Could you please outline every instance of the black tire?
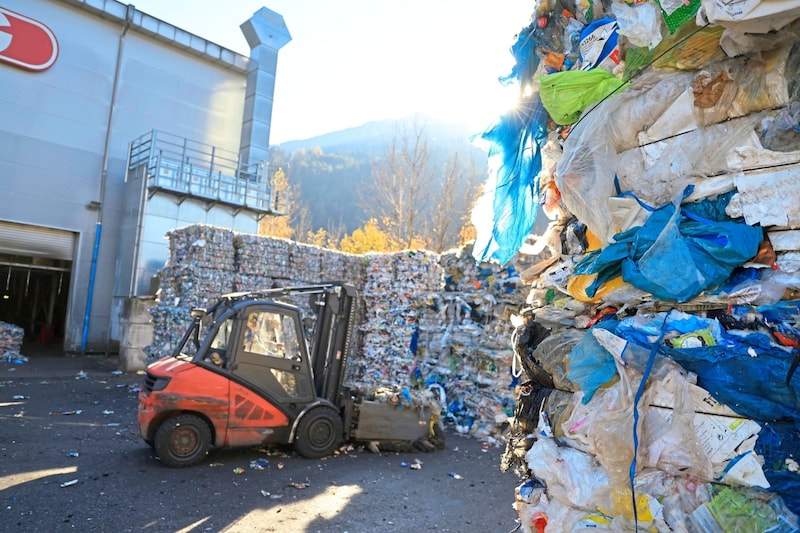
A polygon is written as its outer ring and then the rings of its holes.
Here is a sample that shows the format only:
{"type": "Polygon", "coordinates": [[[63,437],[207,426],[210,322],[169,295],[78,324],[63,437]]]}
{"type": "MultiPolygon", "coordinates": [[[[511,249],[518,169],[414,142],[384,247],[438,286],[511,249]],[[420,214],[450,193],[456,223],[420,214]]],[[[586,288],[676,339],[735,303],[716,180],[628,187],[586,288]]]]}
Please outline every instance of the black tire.
{"type": "Polygon", "coordinates": [[[189,414],[183,414],[168,419],[162,423],[155,435],[154,448],[161,461],[170,467],[179,468],[196,465],[204,459],[211,443],[211,430],[205,421],[197,416],[189,414]]]}
{"type": "Polygon", "coordinates": [[[307,413],[299,423],[294,444],[299,454],[308,459],[318,459],[329,455],[340,446],[342,441],[343,427],[342,420],[338,412],[329,407],[318,407],[307,413]]]}

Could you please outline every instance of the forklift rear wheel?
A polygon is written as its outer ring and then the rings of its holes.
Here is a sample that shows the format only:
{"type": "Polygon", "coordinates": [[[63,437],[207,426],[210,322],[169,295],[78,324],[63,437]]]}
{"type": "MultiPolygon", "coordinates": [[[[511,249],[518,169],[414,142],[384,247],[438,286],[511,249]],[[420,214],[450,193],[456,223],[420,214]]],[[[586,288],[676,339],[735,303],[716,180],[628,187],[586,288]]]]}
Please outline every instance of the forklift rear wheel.
{"type": "Polygon", "coordinates": [[[206,422],[196,415],[184,414],[165,420],[157,431],[155,438],[155,450],[162,462],[171,467],[185,467],[192,466],[203,460],[210,446],[211,440],[211,432],[206,422]]]}
{"type": "Polygon", "coordinates": [[[337,449],[342,440],[343,426],[341,418],[336,410],[328,407],[319,407],[307,413],[299,423],[295,440],[295,448],[304,458],[315,459],[327,456],[337,449]]]}

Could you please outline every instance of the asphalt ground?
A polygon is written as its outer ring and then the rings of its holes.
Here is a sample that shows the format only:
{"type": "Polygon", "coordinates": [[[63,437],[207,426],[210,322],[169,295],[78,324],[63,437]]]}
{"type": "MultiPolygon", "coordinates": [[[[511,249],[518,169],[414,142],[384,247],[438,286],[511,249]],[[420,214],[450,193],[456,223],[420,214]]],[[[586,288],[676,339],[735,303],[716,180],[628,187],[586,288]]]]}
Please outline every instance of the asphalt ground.
{"type": "Polygon", "coordinates": [[[514,489],[521,482],[514,473],[499,471],[502,443],[463,436],[448,430],[445,450],[432,453],[372,453],[362,446],[345,447],[334,456],[320,460],[303,459],[286,447],[211,451],[199,466],[178,470],[164,466],[138,434],[136,414],[140,375],[120,373],[115,356],[82,355],[74,356],[41,349],[24,363],[0,362],[0,531],[207,532],[211,531],[304,533],[319,532],[355,533],[424,531],[505,533],[518,528],[517,515],[513,509],[514,489]]]}

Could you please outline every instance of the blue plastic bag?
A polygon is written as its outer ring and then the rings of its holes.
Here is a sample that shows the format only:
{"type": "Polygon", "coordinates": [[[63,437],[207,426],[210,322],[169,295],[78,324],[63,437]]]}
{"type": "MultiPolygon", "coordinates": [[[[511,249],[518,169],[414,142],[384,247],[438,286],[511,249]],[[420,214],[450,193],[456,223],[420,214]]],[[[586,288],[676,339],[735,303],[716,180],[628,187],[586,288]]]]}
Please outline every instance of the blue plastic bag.
{"type": "Polygon", "coordinates": [[[486,204],[491,203],[491,209],[484,212],[473,211],[473,222],[477,230],[477,235],[473,250],[473,257],[479,262],[494,260],[503,266],[515,256],[524,243],[535,223],[539,201],[539,186],[538,175],[542,167],[541,147],[547,142],[546,126],[548,116],[536,93],[525,102],[521,102],[517,109],[506,114],[495,124],[479,137],[489,144],[488,152],[490,174],[484,186],[486,204]],[[485,216],[484,220],[477,220],[476,214],[485,216]]]}
{"type": "MultiPolygon", "coordinates": [[[[612,356],[595,338],[590,327],[585,334],[582,340],[573,349],[569,356],[568,372],[566,376],[569,380],[578,385],[583,393],[582,403],[586,404],[591,400],[598,389],[614,380],[617,376],[617,370],[612,356]]],[[[606,325],[602,323],[594,327],[602,328],[606,325]]]]}
{"type": "Polygon", "coordinates": [[[633,228],[616,236],[616,242],[583,258],[574,269],[575,274],[597,274],[597,278],[585,291],[591,298],[603,283],[621,274],[624,281],[661,299],[682,302],[690,300],[705,290],[723,283],[737,267],[756,255],[763,236],[761,228],[749,226],[745,223],[726,220],[721,221],[687,216],[673,204],[655,209],[643,226],[633,228]]]}

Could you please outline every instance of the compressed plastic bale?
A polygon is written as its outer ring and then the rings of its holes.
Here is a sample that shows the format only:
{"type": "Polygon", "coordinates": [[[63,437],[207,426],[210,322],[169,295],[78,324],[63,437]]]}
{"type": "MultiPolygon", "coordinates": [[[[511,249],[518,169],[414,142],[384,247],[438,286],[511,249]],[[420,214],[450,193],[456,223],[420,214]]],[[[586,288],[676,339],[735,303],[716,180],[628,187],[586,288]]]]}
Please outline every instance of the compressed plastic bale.
{"type": "Polygon", "coordinates": [[[693,112],[700,127],[743,116],[755,112],[783,106],[789,102],[788,86],[785,71],[790,48],[783,47],[779,49],[763,52],[759,59],[748,57],[739,57],[709,65],[696,75],[691,84],[691,90],[693,97],[693,112]]]}
{"type": "MultiPolygon", "coordinates": [[[[585,451],[594,455],[605,470],[613,487],[625,487],[629,481],[630,468],[634,457],[633,426],[633,408],[634,390],[629,371],[621,368],[618,363],[619,380],[609,387],[599,390],[590,402],[583,404],[581,400],[583,392],[573,395],[574,408],[569,419],[563,422],[562,427],[566,438],[581,443],[585,451]]],[[[641,468],[640,456],[645,451],[638,449],[637,454],[638,468],[641,468]]]]}
{"type": "Polygon", "coordinates": [[[758,170],[748,170],[734,175],[733,180],[738,192],[733,197],[726,211],[731,217],[743,217],[748,224],[781,229],[800,229],[800,205],[792,195],[786,194],[786,191],[796,190],[800,182],[800,157],[797,163],[792,165],[775,168],[765,168],[758,170]]]}
{"type": "MultiPolygon", "coordinates": [[[[726,58],[726,54],[720,46],[720,41],[724,28],[712,26],[698,28],[693,25],[686,24],[672,34],[665,34],[661,42],[652,50],[642,47],[630,47],[626,50],[625,59],[625,79],[629,79],[651,65],[654,69],[670,71],[681,70],[697,70],[705,65],[714,61],[726,58]]],[[[727,54],[732,56],[737,54],[727,54]]]]}
{"type": "MultiPolygon", "coordinates": [[[[763,51],[773,50],[780,47],[793,44],[800,41],[800,25],[794,24],[783,27],[778,31],[765,34],[755,34],[729,29],[725,29],[720,39],[720,46],[729,57],[748,54],[752,54],[763,51]]],[[[793,79],[790,74],[786,79],[793,79]]]]}
{"type": "Polygon", "coordinates": [[[577,384],[568,379],[569,365],[569,356],[572,351],[584,338],[584,332],[577,330],[568,330],[555,335],[551,335],[540,342],[529,358],[530,364],[540,368],[552,378],[553,387],[562,391],[575,392],[581,389],[577,384]]]}
{"type": "Polygon", "coordinates": [[[799,524],[797,515],[787,508],[780,497],[753,490],[747,491],[722,485],[715,485],[710,488],[711,499],[697,508],[686,518],[690,531],[776,531],[780,530],[797,531],[799,524]]]}
{"type": "Polygon", "coordinates": [[[174,265],[185,264],[205,268],[232,271],[236,270],[234,245],[233,244],[234,234],[231,230],[214,226],[195,224],[167,232],[170,253],[169,264],[174,265]]]}
{"type": "Polygon", "coordinates": [[[782,28],[800,17],[800,6],[791,0],[780,0],[770,1],[750,0],[733,4],[719,0],[703,0],[701,9],[697,14],[697,25],[702,26],[708,23],[746,33],[768,33],[782,28]]]}
{"type": "Polygon", "coordinates": [[[519,496],[520,488],[517,489],[517,498],[514,504],[514,509],[519,514],[520,530],[526,533],[539,533],[557,528],[561,531],[572,531],[582,526],[591,527],[591,531],[603,531],[601,524],[607,524],[609,519],[599,513],[592,513],[585,510],[569,506],[556,499],[548,498],[544,488],[538,487],[527,491],[523,490],[524,497],[519,496]]]}
{"type": "Polygon", "coordinates": [[[701,181],[707,176],[713,176],[728,170],[727,155],[732,149],[744,146],[761,147],[754,129],[763,117],[757,113],[726,122],[688,131],[671,137],[659,135],[655,141],[648,137],[642,141],[643,146],[620,153],[616,168],[620,191],[630,191],[646,204],[657,206],[669,202],[684,190],[688,184],[701,181]]]}
{"type": "Polygon", "coordinates": [[[24,337],[24,329],[14,324],[0,321],[0,358],[10,361],[20,359],[21,355],[20,353],[24,337]]]}
{"type": "Polygon", "coordinates": [[[233,290],[236,292],[262,291],[272,289],[276,282],[272,277],[265,276],[242,274],[238,273],[234,275],[233,282],[233,290]]]}
{"type": "Polygon", "coordinates": [[[289,268],[291,273],[290,280],[301,283],[305,283],[311,280],[328,281],[328,274],[322,271],[322,249],[318,247],[292,241],[289,246],[289,268]]]}
{"type": "Polygon", "coordinates": [[[364,262],[361,256],[353,254],[348,254],[336,251],[324,250],[321,261],[321,267],[322,271],[328,279],[335,280],[343,280],[347,282],[352,283],[357,287],[362,287],[364,283],[364,262]]]}
{"type": "Polygon", "coordinates": [[[228,270],[203,267],[185,262],[177,265],[168,265],[159,272],[160,284],[162,290],[158,301],[171,305],[189,308],[196,307],[205,307],[222,295],[233,291],[233,283],[234,273],[228,270]]]}
{"type": "MultiPolygon", "coordinates": [[[[173,353],[186,329],[192,321],[190,310],[184,307],[159,304],[148,309],[152,317],[153,329],[153,339],[150,345],[143,348],[148,356],[148,361],[152,361],[173,353]]],[[[187,348],[193,348],[191,342],[187,348]]]]}
{"type": "Polygon", "coordinates": [[[345,375],[346,383],[367,392],[382,388],[397,391],[410,386],[412,380],[422,375],[418,346],[420,309],[430,296],[422,290],[427,287],[440,288],[441,277],[438,264],[429,253],[407,251],[394,254],[368,254],[364,257],[365,269],[365,280],[362,294],[365,304],[365,313],[359,329],[363,336],[363,351],[353,357],[345,375]],[[420,287],[415,287],[408,281],[417,278],[420,282],[420,287]]]}
{"type": "Polygon", "coordinates": [[[526,455],[528,466],[535,477],[543,481],[547,488],[547,494],[552,498],[567,506],[588,510],[594,510],[611,507],[608,497],[609,478],[604,470],[591,455],[569,447],[558,446],[553,438],[540,438],[535,441],[526,455]]]}
{"type": "Polygon", "coordinates": [[[292,241],[250,234],[236,234],[234,240],[236,255],[237,273],[245,275],[269,277],[288,280],[293,275],[289,259],[289,253],[292,241]]]}
{"type": "MultiPolygon", "coordinates": [[[[720,434],[712,434],[710,428],[706,431],[702,414],[695,412],[696,405],[691,401],[689,388],[690,384],[687,377],[676,364],[672,363],[672,368],[664,380],[652,380],[645,391],[643,404],[642,429],[643,435],[641,445],[645,451],[642,467],[654,467],[674,475],[692,475],[705,480],[715,480],[715,474],[720,475],[725,465],[732,458],[725,451],[721,452],[717,438],[720,434]],[[715,471],[709,453],[720,452],[715,455],[721,466],[715,471]]],[[[741,441],[736,441],[733,445],[741,444],[741,441]]],[[[705,397],[711,398],[705,391],[705,397]]]]}
{"type": "Polygon", "coordinates": [[[587,114],[595,120],[581,121],[574,125],[563,147],[563,154],[556,167],[555,180],[565,205],[594,235],[607,235],[610,227],[610,218],[607,211],[604,207],[609,197],[616,195],[614,180],[617,169],[617,154],[611,139],[604,134],[605,128],[595,128],[598,117],[604,117],[603,113],[595,111],[587,114]]]}

